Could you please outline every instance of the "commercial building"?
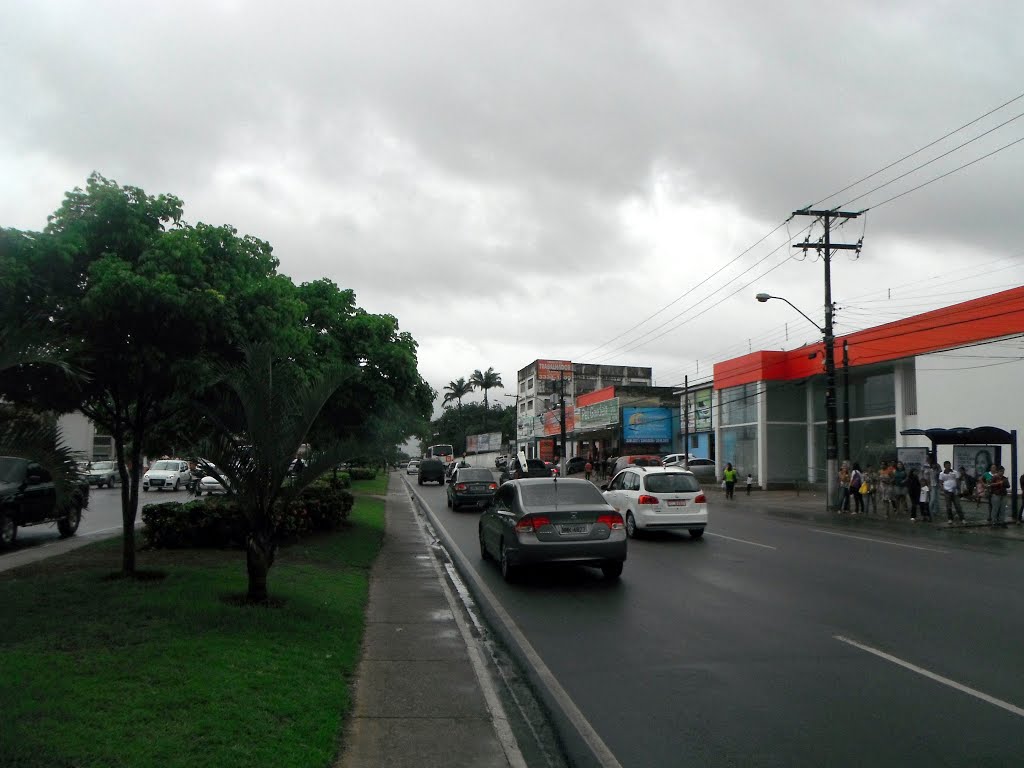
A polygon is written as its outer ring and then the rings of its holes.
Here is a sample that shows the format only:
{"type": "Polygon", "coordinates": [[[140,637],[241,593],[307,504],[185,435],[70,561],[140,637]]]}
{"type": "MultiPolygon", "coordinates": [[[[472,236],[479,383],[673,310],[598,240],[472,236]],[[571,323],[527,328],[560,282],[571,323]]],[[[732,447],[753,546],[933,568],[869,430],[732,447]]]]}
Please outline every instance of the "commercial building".
{"type": "MultiPolygon", "coordinates": [[[[1024,374],[1024,287],[1018,287],[836,338],[839,458],[877,465],[882,460],[894,460],[903,448],[931,449],[930,439],[922,435],[904,435],[907,430],[991,426],[1011,432],[1024,425],[1024,402],[1016,396],[1024,374]]],[[[763,488],[780,483],[825,482],[824,343],[819,343],[787,351],[760,351],[715,364],[713,410],[718,465],[732,462],[742,473],[751,472],[763,488]]],[[[1011,470],[1009,446],[938,446],[939,459],[962,462],[965,455],[982,453],[1011,470]]]]}
{"type": "Polygon", "coordinates": [[[521,369],[517,377],[517,446],[530,456],[549,460],[564,455],[561,446],[563,392],[565,407],[566,456],[594,454],[603,456],[625,452],[630,445],[637,454],[645,450],[669,452],[677,447],[679,422],[678,399],[671,388],[652,386],[652,368],[645,367],[601,365],[558,360],[538,359],[521,369]]]}

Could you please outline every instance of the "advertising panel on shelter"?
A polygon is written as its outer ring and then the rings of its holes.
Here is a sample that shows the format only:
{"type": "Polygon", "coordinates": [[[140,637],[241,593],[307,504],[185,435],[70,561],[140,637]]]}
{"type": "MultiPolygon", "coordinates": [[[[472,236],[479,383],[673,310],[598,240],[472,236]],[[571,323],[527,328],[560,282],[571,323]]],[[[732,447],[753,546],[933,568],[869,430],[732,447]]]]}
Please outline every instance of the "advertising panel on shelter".
{"type": "Polygon", "coordinates": [[[623,439],[625,443],[671,443],[673,419],[671,409],[662,407],[628,407],[623,409],[623,439]]]}
{"type": "Polygon", "coordinates": [[[954,445],[953,450],[953,469],[958,470],[962,466],[970,476],[976,478],[988,471],[993,463],[1001,463],[1001,446],[991,445],[954,445]]]}

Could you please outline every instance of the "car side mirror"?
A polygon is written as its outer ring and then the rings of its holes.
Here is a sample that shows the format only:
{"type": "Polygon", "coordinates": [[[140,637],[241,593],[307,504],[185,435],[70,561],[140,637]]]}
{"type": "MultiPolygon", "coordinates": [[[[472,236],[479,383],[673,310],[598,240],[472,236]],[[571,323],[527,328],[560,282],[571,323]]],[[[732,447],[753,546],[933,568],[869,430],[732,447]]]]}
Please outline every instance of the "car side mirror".
{"type": "Polygon", "coordinates": [[[608,485],[607,483],[600,485],[600,490],[605,491],[609,490],[608,489],[608,485]]]}

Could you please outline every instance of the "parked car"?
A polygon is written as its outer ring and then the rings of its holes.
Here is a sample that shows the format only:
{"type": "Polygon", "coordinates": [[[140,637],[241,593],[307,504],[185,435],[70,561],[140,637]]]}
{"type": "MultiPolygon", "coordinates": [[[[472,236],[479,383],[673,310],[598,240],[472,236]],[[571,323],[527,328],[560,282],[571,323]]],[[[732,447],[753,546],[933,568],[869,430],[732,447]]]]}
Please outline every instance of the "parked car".
{"type": "Polygon", "coordinates": [[[439,484],[443,484],[445,480],[446,464],[439,458],[430,457],[422,460],[419,465],[418,478],[418,484],[422,485],[427,482],[435,482],[439,484]]]}
{"type": "Polygon", "coordinates": [[[641,466],[662,466],[662,458],[658,455],[653,455],[641,454],[639,455],[627,455],[618,457],[615,462],[612,472],[613,475],[625,468],[632,465],[641,466]]]}
{"type": "Polygon", "coordinates": [[[508,456],[504,454],[499,454],[495,460],[495,468],[500,469],[504,467],[508,460],[508,456]]]}
{"type": "Polygon", "coordinates": [[[406,468],[407,474],[411,475],[418,474],[419,470],[420,461],[415,459],[409,461],[406,468]]]}
{"type": "Polygon", "coordinates": [[[485,468],[464,466],[457,468],[447,486],[447,505],[455,511],[466,506],[479,507],[488,506],[493,499],[498,486],[491,471],[485,468]]]}
{"type": "Polygon", "coordinates": [[[111,488],[116,484],[118,477],[118,471],[116,465],[113,461],[94,461],[89,464],[88,468],[84,471],[84,476],[89,486],[95,486],[99,488],[106,486],[111,488]]]}
{"type": "Polygon", "coordinates": [[[558,464],[550,461],[545,461],[544,464],[548,471],[551,476],[556,477],[560,475],[558,464]]]}
{"type": "Polygon", "coordinates": [[[692,472],[675,467],[632,466],[617,473],[610,482],[602,487],[606,501],[624,517],[627,535],[632,538],[641,530],[687,530],[693,539],[701,539],[708,521],[707,501],[699,482],[692,472]]]}
{"type": "Polygon", "coordinates": [[[575,456],[566,460],[565,470],[566,476],[583,472],[584,472],[587,461],[586,457],[579,456],[575,456]]]}
{"type": "Polygon", "coordinates": [[[77,531],[83,510],[89,505],[89,484],[83,478],[75,482],[73,492],[67,504],[59,507],[57,503],[56,487],[49,473],[37,464],[20,457],[0,456],[0,549],[10,547],[16,539],[19,527],[55,522],[61,537],[71,536],[77,531]]]}
{"type": "Polygon", "coordinates": [[[689,461],[689,470],[703,483],[715,483],[717,476],[717,466],[715,461],[707,458],[696,458],[689,461]]]}
{"type": "Polygon", "coordinates": [[[670,466],[678,466],[685,469],[684,460],[688,457],[691,462],[693,460],[697,458],[692,454],[674,453],[666,455],[662,459],[662,464],[667,467],[670,466]]]}
{"type": "Polygon", "coordinates": [[[619,579],[627,556],[627,539],[622,516],[612,508],[593,484],[581,479],[545,477],[510,481],[499,487],[492,502],[481,515],[478,530],[481,558],[498,560],[504,579],[513,581],[522,567],[567,563],[600,567],[606,579],[619,579]]]}
{"type": "Polygon", "coordinates": [[[525,467],[522,466],[519,458],[513,458],[502,470],[498,483],[504,483],[512,480],[528,478],[539,478],[550,477],[551,473],[545,462],[539,459],[527,459],[525,467]]]}
{"type": "Polygon", "coordinates": [[[143,476],[142,483],[143,491],[168,489],[174,491],[187,486],[190,480],[190,471],[187,462],[180,460],[174,459],[172,460],[159,460],[153,463],[143,476]]]}

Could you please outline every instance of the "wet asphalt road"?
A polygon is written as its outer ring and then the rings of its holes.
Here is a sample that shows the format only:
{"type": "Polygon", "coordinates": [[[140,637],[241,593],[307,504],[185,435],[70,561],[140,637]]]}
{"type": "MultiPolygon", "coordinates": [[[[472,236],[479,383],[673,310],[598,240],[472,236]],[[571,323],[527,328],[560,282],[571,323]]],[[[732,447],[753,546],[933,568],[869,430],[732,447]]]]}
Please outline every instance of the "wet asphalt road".
{"type": "Polygon", "coordinates": [[[495,565],[479,561],[475,513],[447,510],[442,487],[416,488],[622,765],[637,768],[664,766],[966,766],[1019,764],[1024,747],[1024,664],[1020,651],[1024,635],[1021,589],[1024,584],[1024,542],[972,541],[943,531],[916,529],[898,531],[799,520],[771,512],[751,500],[713,503],[706,537],[697,543],[684,535],[662,534],[630,542],[629,557],[620,584],[607,584],[596,569],[572,568],[534,574],[515,586],[504,584],[495,565]]]}

